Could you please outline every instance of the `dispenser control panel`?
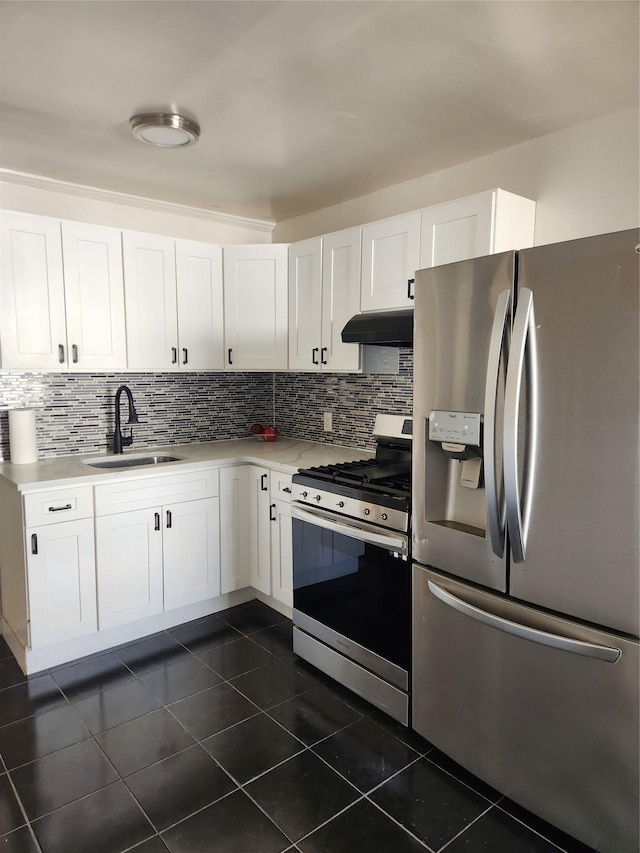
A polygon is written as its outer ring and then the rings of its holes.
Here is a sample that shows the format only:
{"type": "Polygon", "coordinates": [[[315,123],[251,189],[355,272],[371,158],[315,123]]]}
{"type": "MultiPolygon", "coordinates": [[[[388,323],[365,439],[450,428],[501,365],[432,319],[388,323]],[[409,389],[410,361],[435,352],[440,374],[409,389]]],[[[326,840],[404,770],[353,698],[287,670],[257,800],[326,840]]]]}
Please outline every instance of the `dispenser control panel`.
{"type": "Polygon", "coordinates": [[[429,439],[439,442],[443,442],[461,445],[474,445],[479,447],[481,443],[481,415],[477,413],[442,411],[432,411],[429,420],[429,439]]]}

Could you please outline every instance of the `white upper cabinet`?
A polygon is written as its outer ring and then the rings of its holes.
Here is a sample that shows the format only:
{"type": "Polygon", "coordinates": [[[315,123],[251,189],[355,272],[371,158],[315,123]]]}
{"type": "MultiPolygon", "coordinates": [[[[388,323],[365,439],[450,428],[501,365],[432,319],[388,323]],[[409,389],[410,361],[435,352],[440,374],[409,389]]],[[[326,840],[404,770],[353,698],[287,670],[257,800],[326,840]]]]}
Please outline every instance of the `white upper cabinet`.
{"type": "Polygon", "coordinates": [[[184,369],[195,370],[220,369],[224,368],[223,341],[223,308],[222,251],[220,246],[180,240],[176,242],[176,263],[179,364],[184,369]]]}
{"type": "Polygon", "coordinates": [[[178,363],[177,300],[175,253],[174,239],[148,234],[123,232],[123,256],[124,262],[128,365],[132,369],[175,369],[178,363]]]}
{"type": "Polygon", "coordinates": [[[527,248],[533,245],[535,217],[535,202],[500,189],[495,189],[422,210],[420,258],[420,269],[513,249],[527,248]]]}
{"type": "Polygon", "coordinates": [[[126,366],[121,246],[119,230],[22,214],[4,213],[2,217],[2,285],[0,289],[2,368],[69,370],[119,369],[126,366]]]}
{"type": "Polygon", "coordinates": [[[287,274],[288,244],[266,244],[262,245],[244,245],[223,247],[225,366],[232,370],[278,370],[287,368],[288,336],[287,309],[287,274]]]}
{"type": "Polygon", "coordinates": [[[70,370],[122,369],[126,367],[126,346],[121,231],[112,228],[62,221],[63,256],[67,321],[68,361],[70,370]]]}
{"type": "Polygon", "coordinates": [[[535,215],[535,202],[500,189],[494,189],[401,216],[365,225],[363,229],[361,308],[362,312],[406,308],[412,305],[415,270],[508,250],[533,246],[535,215]]]}
{"type": "Polygon", "coordinates": [[[316,238],[293,244],[289,250],[289,369],[294,370],[320,370],[321,364],[322,332],[322,238],[316,238]]]}
{"type": "Polygon", "coordinates": [[[359,372],[361,352],[359,345],[342,343],[341,332],[349,319],[359,312],[360,292],[361,228],[353,228],[348,230],[301,242],[291,246],[289,253],[289,368],[295,370],[359,372]]]}
{"type": "Polygon", "coordinates": [[[128,351],[128,365],[130,369],[169,370],[223,369],[223,354],[222,255],[220,246],[186,241],[139,233],[125,232],[123,238],[128,351]]]}
{"type": "Polygon", "coordinates": [[[407,307],[411,307],[412,303],[409,293],[409,281],[413,279],[415,270],[419,268],[420,248],[420,211],[396,217],[362,226],[362,253],[361,308],[362,312],[407,307]]]}
{"type": "Polygon", "coordinates": [[[361,365],[361,346],[351,343],[343,343],[341,335],[344,325],[360,311],[361,245],[362,230],[358,227],[328,235],[323,241],[322,282],[322,332],[321,363],[324,370],[359,372],[361,365]]]}

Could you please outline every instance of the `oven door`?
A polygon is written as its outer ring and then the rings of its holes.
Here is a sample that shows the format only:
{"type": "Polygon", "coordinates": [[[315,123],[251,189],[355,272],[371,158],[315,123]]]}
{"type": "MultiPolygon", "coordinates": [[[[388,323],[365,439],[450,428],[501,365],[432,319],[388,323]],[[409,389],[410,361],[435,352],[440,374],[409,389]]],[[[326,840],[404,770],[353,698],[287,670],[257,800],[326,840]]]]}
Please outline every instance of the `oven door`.
{"type": "Polygon", "coordinates": [[[292,505],[293,551],[294,623],[305,631],[403,690],[407,690],[410,655],[410,613],[411,609],[409,543],[407,535],[314,508],[292,505]]]}

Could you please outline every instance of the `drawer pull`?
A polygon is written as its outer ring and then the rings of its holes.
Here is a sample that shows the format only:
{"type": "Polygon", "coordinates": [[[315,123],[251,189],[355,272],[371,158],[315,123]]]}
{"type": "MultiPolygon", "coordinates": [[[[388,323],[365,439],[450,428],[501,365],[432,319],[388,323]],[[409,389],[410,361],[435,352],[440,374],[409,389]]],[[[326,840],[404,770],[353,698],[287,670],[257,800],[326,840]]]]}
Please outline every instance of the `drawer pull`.
{"type": "Polygon", "coordinates": [[[48,511],[50,512],[54,512],[70,510],[73,508],[71,503],[69,503],[63,506],[49,506],[48,511]]]}
{"type": "Polygon", "coordinates": [[[37,534],[33,533],[31,537],[31,540],[32,554],[37,555],[38,553],[37,534]]]}
{"type": "Polygon", "coordinates": [[[291,493],[291,491],[292,491],[290,487],[284,487],[283,486],[282,491],[286,493],[291,493]]]}

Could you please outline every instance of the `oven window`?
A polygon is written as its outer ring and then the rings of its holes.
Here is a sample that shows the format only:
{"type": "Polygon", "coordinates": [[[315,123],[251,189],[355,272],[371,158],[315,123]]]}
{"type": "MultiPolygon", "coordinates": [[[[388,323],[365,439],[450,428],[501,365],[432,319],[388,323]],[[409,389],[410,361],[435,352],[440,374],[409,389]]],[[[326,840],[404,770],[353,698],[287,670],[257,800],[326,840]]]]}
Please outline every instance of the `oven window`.
{"type": "Polygon", "coordinates": [[[405,669],[409,668],[410,644],[410,562],[392,554],[383,547],[362,542],[353,537],[324,529],[302,520],[293,518],[293,564],[294,608],[405,669]]]}

